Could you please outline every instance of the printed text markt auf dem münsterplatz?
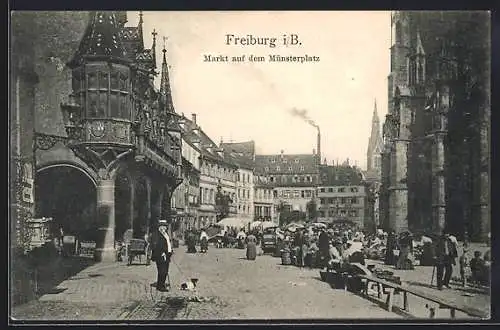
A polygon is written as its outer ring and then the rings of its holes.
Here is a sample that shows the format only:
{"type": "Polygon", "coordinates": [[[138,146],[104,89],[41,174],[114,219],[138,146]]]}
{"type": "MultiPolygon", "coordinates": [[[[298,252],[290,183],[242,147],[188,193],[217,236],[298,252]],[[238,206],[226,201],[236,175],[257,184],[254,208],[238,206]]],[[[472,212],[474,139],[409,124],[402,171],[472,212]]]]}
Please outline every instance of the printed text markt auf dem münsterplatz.
{"type": "MultiPolygon", "coordinates": [[[[320,58],[317,56],[311,56],[307,54],[303,56],[292,56],[272,55],[268,55],[268,62],[296,62],[300,63],[315,62],[319,62],[320,58]]],[[[211,55],[203,55],[204,59],[204,62],[236,62],[241,60],[242,56],[238,56],[218,55],[217,56],[211,55]],[[237,60],[232,59],[236,58],[237,60]]],[[[266,57],[260,56],[254,56],[252,55],[248,57],[248,61],[260,62],[264,62],[266,57]]]]}

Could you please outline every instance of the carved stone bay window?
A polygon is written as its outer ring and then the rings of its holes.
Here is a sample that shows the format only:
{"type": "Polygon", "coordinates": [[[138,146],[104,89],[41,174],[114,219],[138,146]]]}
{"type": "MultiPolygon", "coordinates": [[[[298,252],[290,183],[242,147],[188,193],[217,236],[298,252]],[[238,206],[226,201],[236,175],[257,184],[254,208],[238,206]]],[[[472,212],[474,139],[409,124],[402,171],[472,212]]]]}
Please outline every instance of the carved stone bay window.
{"type": "Polygon", "coordinates": [[[73,88],[75,92],[85,106],[87,119],[105,118],[131,120],[130,83],[130,69],[126,66],[118,64],[109,64],[105,62],[98,62],[96,63],[90,63],[85,65],[85,76],[81,69],[75,70],[73,77],[73,88]],[[82,82],[83,78],[87,79],[82,82]]]}

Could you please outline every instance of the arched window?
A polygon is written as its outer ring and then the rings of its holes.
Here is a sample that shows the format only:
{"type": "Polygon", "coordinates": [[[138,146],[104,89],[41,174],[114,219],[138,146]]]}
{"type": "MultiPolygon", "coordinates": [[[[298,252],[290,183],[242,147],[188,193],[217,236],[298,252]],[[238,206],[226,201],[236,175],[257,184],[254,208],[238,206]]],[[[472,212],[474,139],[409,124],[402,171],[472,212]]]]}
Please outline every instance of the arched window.
{"type": "Polygon", "coordinates": [[[417,69],[418,75],[418,83],[420,83],[424,82],[424,69],[423,60],[420,59],[418,62],[418,71],[417,69]]]}
{"type": "Polygon", "coordinates": [[[397,43],[401,43],[402,41],[402,27],[401,22],[398,21],[395,26],[395,42],[397,43]]]}

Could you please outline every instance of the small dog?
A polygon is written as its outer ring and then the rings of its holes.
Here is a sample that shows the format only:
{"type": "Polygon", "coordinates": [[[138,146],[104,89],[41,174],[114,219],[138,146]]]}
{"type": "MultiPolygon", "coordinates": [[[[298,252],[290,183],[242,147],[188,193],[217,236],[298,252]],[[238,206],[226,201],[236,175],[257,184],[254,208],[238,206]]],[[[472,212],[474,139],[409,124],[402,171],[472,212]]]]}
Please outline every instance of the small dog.
{"type": "Polygon", "coordinates": [[[195,290],[198,280],[199,279],[192,279],[190,280],[185,282],[181,284],[181,290],[184,290],[191,291],[195,290]]]}

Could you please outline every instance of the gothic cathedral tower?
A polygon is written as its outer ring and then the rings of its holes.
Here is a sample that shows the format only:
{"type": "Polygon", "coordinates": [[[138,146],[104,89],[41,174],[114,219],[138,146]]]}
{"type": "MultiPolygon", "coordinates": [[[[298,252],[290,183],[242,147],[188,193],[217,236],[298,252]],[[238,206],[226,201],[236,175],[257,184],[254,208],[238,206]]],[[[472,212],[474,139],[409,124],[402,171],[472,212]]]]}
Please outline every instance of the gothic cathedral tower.
{"type": "Polygon", "coordinates": [[[396,12],[391,15],[392,27],[391,64],[391,72],[388,78],[388,109],[389,109],[384,126],[384,136],[388,143],[386,159],[387,165],[390,170],[390,177],[385,180],[385,184],[388,212],[388,227],[398,232],[408,229],[408,198],[407,175],[407,154],[410,136],[409,128],[411,120],[411,112],[409,108],[408,67],[407,63],[410,43],[409,23],[409,12],[396,12]]]}

